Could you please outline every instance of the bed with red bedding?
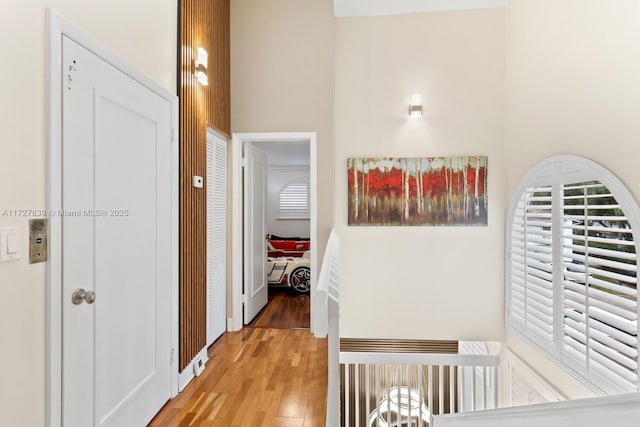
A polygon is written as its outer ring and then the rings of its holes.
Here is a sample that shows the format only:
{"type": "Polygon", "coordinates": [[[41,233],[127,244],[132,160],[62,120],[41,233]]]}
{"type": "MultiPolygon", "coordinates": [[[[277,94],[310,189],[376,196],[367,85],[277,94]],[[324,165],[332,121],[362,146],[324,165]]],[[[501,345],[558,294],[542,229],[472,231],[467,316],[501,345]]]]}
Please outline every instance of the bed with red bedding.
{"type": "Polygon", "coordinates": [[[300,293],[308,293],[310,289],[310,242],[309,238],[292,237],[284,237],[273,235],[267,235],[267,245],[268,255],[266,267],[269,285],[291,287],[296,291],[300,293]]]}
{"type": "Polygon", "coordinates": [[[267,237],[268,257],[275,257],[287,256],[296,257],[302,257],[306,251],[310,250],[310,238],[294,237],[283,237],[270,234],[267,237]]]}

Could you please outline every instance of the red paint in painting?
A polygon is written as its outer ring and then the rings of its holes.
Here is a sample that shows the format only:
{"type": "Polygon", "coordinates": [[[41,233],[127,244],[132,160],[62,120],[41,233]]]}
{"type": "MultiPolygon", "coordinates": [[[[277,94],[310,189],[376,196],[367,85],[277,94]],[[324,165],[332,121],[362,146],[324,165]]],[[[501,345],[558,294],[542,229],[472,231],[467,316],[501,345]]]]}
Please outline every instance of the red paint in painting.
{"type": "Polygon", "coordinates": [[[348,164],[349,225],[487,225],[487,197],[486,192],[487,156],[469,157],[397,158],[349,158],[348,164]]]}

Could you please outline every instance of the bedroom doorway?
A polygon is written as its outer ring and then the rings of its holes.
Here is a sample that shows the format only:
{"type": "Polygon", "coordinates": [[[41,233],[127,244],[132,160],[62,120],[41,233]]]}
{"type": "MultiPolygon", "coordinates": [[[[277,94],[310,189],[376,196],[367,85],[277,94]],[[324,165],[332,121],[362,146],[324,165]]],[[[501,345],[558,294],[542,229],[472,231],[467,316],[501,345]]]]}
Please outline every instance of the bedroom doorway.
{"type": "Polygon", "coordinates": [[[257,133],[253,134],[233,134],[232,189],[232,313],[229,330],[239,330],[245,325],[249,327],[307,328],[314,332],[314,296],[317,274],[317,255],[313,250],[316,237],[316,133],[257,133]],[[265,291],[268,295],[267,299],[259,295],[265,291]],[[255,152],[262,154],[256,160],[255,152]],[[264,216],[261,224],[261,210],[264,216]]]}
{"type": "MultiPolygon", "coordinates": [[[[265,270],[268,296],[266,306],[249,322],[244,323],[250,327],[260,327],[288,329],[310,328],[310,289],[311,283],[310,252],[310,141],[273,141],[250,143],[246,148],[245,158],[248,158],[251,150],[258,150],[265,155],[266,167],[265,216],[265,232],[259,236],[261,249],[266,246],[266,261],[265,270]]],[[[245,178],[245,213],[247,210],[247,187],[245,178]]],[[[245,174],[252,168],[248,164],[245,168],[245,174]]],[[[247,281],[245,276],[245,295],[247,286],[247,281]]],[[[245,237],[248,230],[245,222],[245,237]]],[[[245,263],[248,255],[245,251],[245,263]]],[[[250,256],[256,251],[250,251],[250,256]]]]}

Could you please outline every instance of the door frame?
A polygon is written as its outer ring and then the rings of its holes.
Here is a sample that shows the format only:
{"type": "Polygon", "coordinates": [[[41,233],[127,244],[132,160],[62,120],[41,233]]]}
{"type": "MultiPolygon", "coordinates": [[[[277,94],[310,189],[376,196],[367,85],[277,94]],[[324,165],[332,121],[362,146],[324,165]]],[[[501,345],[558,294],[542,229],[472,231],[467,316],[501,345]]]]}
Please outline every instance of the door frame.
{"type": "MultiPolygon", "coordinates": [[[[47,17],[48,27],[46,116],[47,124],[47,173],[46,202],[49,224],[48,244],[49,248],[48,260],[46,264],[45,367],[45,426],[50,427],[58,427],[62,425],[62,242],[62,225],[61,216],[55,213],[62,211],[62,93],[63,89],[62,60],[62,37],[66,36],[171,103],[172,107],[172,186],[171,191],[173,200],[172,207],[172,285],[171,341],[174,352],[178,352],[178,196],[178,144],[176,140],[178,125],[178,97],[126,62],[109,49],[92,38],[51,8],[47,8],[47,17]]],[[[171,396],[175,397],[178,392],[178,367],[176,354],[172,361],[171,396]]]]}
{"type": "Polygon", "coordinates": [[[243,286],[243,167],[243,148],[246,143],[257,142],[274,142],[309,143],[310,149],[310,224],[311,258],[311,281],[310,332],[317,337],[322,337],[326,336],[327,325],[323,325],[320,315],[323,299],[317,293],[318,262],[317,229],[317,136],[316,132],[258,132],[254,133],[232,133],[231,162],[231,184],[232,188],[231,201],[231,281],[232,287],[231,316],[228,320],[228,330],[237,331],[243,328],[242,290],[243,286]]]}

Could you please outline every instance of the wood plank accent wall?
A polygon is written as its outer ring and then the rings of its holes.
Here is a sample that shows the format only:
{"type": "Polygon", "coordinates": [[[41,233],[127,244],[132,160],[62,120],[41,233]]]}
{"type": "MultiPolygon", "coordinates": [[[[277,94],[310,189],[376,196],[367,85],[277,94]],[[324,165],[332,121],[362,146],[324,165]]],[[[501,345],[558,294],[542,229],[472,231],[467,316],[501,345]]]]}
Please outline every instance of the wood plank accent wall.
{"type": "Polygon", "coordinates": [[[211,0],[214,12],[211,16],[212,21],[209,25],[211,29],[209,42],[210,52],[209,60],[210,96],[208,97],[209,125],[228,137],[231,135],[230,103],[230,0],[211,0]]]}
{"type": "Polygon", "coordinates": [[[223,135],[230,136],[230,65],[229,0],[180,0],[179,5],[179,48],[178,81],[180,104],[180,312],[180,338],[179,361],[181,372],[206,344],[206,188],[193,188],[192,176],[206,177],[206,126],[211,126],[223,135]],[[209,86],[203,86],[198,83],[193,72],[193,64],[198,46],[208,51],[208,70],[209,86]]]}

